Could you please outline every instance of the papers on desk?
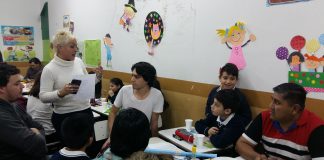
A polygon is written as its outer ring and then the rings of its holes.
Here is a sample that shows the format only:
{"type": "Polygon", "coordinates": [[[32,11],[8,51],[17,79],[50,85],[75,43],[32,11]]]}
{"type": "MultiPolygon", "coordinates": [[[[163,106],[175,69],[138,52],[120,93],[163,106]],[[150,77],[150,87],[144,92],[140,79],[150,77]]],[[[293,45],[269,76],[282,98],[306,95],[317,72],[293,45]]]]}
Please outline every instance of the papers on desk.
{"type": "Polygon", "coordinates": [[[95,74],[90,74],[86,75],[77,75],[73,76],[73,79],[81,80],[81,84],[77,93],[77,94],[74,95],[73,99],[82,100],[86,99],[90,99],[94,97],[95,97],[95,78],[96,80],[95,74]]]}
{"type": "Polygon", "coordinates": [[[182,150],[178,148],[174,145],[170,143],[164,141],[162,142],[151,144],[149,142],[149,144],[146,149],[166,149],[179,152],[182,152],[182,150]]]}
{"type": "Polygon", "coordinates": [[[101,114],[108,115],[109,115],[111,107],[107,107],[109,108],[102,106],[91,106],[91,108],[92,110],[97,112],[101,114]]]}

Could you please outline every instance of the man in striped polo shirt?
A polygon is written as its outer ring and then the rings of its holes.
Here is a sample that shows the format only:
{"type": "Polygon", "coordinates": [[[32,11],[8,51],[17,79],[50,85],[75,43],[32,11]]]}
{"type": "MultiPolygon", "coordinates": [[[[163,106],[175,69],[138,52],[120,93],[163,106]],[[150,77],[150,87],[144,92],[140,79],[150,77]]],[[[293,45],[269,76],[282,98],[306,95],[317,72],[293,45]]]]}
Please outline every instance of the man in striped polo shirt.
{"type": "Polygon", "coordinates": [[[324,121],[313,113],[305,109],[306,92],[303,87],[293,83],[283,83],[273,88],[272,102],[269,107],[270,109],[261,113],[254,119],[252,123],[246,131],[239,139],[236,144],[236,150],[244,159],[257,159],[261,160],[272,159],[324,159],[324,138],[320,138],[324,133],[324,121]],[[262,148],[258,150],[255,148],[262,148]],[[262,147],[256,147],[257,145],[262,147]]]}

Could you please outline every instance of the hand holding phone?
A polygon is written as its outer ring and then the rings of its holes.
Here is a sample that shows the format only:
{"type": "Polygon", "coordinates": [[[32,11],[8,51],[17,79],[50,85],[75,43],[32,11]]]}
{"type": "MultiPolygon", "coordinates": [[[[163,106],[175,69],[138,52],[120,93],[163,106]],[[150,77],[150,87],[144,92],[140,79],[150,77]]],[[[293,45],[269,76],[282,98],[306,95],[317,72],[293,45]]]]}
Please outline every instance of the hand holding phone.
{"type": "MultiPolygon", "coordinates": [[[[82,81],[77,79],[73,79],[70,84],[73,85],[75,85],[79,87],[80,86],[82,81]]],[[[76,94],[78,92],[76,91],[74,92],[72,92],[72,94],[76,94]]]]}

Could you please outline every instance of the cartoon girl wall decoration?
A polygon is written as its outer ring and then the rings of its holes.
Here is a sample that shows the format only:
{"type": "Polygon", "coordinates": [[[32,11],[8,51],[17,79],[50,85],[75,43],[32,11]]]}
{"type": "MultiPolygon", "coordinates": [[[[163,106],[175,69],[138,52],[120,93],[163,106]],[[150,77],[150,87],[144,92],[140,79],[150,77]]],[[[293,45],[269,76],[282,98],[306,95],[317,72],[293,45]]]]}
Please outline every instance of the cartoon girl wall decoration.
{"type": "Polygon", "coordinates": [[[309,72],[317,72],[317,67],[318,67],[320,63],[320,59],[319,58],[315,56],[315,54],[320,48],[320,42],[316,39],[312,39],[306,42],[306,46],[307,54],[304,55],[306,59],[305,58],[306,68],[308,68],[309,72]]]}
{"type": "Polygon", "coordinates": [[[147,15],[144,26],[144,35],[149,48],[148,53],[150,55],[154,55],[154,48],[160,43],[163,36],[164,28],[163,22],[161,17],[157,12],[153,11],[147,15]]]}
{"type": "Polygon", "coordinates": [[[221,29],[217,30],[217,32],[218,36],[222,39],[222,43],[224,43],[226,44],[228,48],[232,50],[229,61],[227,62],[235,64],[238,68],[240,70],[244,69],[246,65],[246,62],[242,51],[242,47],[246,46],[248,43],[252,41],[252,42],[256,40],[256,39],[255,35],[251,34],[250,33],[249,40],[243,44],[243,43],[245,39],[246,29],[245,25],[246,26],[243,22],[237,22],[237,23],[229,28],[225,29],[221,29]],[[232,46],[232,47],[228,44],[229,42],[232,46]]]}
{"type": "Polygon", "coordinates": [[[128,4],[125,4],[124,12],[121,18],[120,19],[119,24],[123,26],[123,28],[127,30],[128,33],[129,31],[129,27],[131,24],[131,20],[134,18],[135,14],[137,11],[135,7],[135,3],[134,0],[129,0],[128,4]]]}
{"type": "Polygon", "coordinates": [[[324,71],[324,54],[320,59],[321,66],[323,67],[323,73],[324,71]]]}
{"type": "Polygon", "coordinates": [[[290,67],[291,71],[300,72],[301,70],[301,63],[304,62],[304,57],[300,52],[296,51],[292,53],[291,53],[288,58],[288,63],[290,67]]]}
{"type": "Polygon", "coordinates": [[[313,55],[305,54],[304,56],[306,57],[305,64],[306,62],[306,66],[309,70],[309,72],[317,72],[317,67],[318,67],[320,63],[320,59],[317,57],[313,55]]]}
{"type": "Polygon", "coordinates": [[[112,58],[111,49],[113,47],[113,43],[112,43],[110,34],[108,32],[103,39],[104,44],[106,51],[106,56],[107,64],[106,62],[107,66],[108,67],[112,67],[112,61],[111,63],[112,58]]]}

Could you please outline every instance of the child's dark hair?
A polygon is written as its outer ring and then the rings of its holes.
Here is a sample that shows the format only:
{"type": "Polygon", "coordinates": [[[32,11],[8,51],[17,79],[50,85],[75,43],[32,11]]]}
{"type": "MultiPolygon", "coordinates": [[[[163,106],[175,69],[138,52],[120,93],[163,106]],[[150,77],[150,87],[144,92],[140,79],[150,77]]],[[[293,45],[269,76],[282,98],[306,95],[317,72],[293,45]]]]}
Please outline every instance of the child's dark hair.
{"type": "Polygon", "coordinates": [[[224,109],[231,109],[231,112],[234,113],[238,110],[240,99],[238,94],[237,91],[236,91],[232,89],[223,89],[218,92],[217,93],[215,97],[217,101],[218,101],[223,105],[224,109]]]}
{"type": "Polygon", "coordinates": [[[135,64],[131,67],[132,72],[133,71],[136,70],[136,73],[141,76],[142,76],[144,80],[148,83],[149,87],[152,87],[154,83],[154,82],[156,79],[156,70],[150,63],[144,62],[139,62],[135,64]]]}
{"type": "Polygon", "coordinates": [[[120,157],[125,158],[129,157],[133,153],[137,151],[144,151],[148,144],[150,136],[151,138],[150,124],[148,119],[144,113],[134,108],[128,108],[120,111],[117,115],[115,119],[111,133],[111,152],[120,157]]]}
{"type": "Polygon", "coordinates": [[[15,75],[20,73],[20,70],[15,66],[5,63],[0,63],[0,87],[5,86],[8,84],[10,77],[11,76],[15,75]]]}
{"type": "Polygon", "coordinates": [[[124,85],[122,80],[118,78],[112,78],[111,80],[110,78],[110,83],[111,83],[117,86],[120,86],[119,90],[116,92],[119,93],[117,92],[124,86],[124,85]]]}
{"type": "Polygon", "coordinates": [[[231,75],[237,78],[238,80],[239,72],[239,71],[236,65],[231,63],[227,63],[222,67],[220,68],[219,79],[222,75],[224,71],[225,72],[229,75],[231,75]]]}
{"type": "Polygon", "coordinates": [[[61,128],[61,133],[63,141],[66,146],[67,147],[71,149],[80,149],[85,146],[88,142],[89,138],[93,136],[93,122],[91,121],[91,117],[89,117],[89,115],[82,113],[76,113],[71,116],[66,118],[63,122],[61,128]]]}
{"type": "Polygon", "coordinates": [[[31,58],[29,61],[29,63],[41,64],[41,62],[38,58],[34,57],[35,58],[31,58]]]}

